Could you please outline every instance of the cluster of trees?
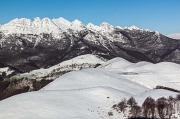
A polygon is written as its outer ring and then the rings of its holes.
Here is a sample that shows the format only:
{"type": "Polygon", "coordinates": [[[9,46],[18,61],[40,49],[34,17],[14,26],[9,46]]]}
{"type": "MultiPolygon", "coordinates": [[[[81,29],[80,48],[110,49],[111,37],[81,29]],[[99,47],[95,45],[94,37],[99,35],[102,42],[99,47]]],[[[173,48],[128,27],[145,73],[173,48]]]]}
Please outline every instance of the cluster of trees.
{"type": "Polygon", "coordinates": [[[129,118],[150,118],[154,119],[158,118],[163,119],[172,119],[173,116],[175,119],[175,114],[180,114],[180,94],[178,94],[175,98],[171,96],[170,96],[167,98],[163,97],[156,99],[156,100],[151,97],[147,97],[144,101],[142,105],[143,106],[139,106],[134,98],[132,97],[127,100],[126,99],[122,99],[119,103],[112,106],[112,108],[116,110],[116,111],[120,113],[127,114],[129,118]]]}

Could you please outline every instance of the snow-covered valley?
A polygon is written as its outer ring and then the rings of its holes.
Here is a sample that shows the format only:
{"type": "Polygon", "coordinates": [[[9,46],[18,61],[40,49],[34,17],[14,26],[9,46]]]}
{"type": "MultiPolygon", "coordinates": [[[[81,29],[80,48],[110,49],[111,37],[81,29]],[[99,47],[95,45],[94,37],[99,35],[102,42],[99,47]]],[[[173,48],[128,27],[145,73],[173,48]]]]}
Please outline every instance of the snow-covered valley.
{"type": "MultiPolygon", "coordinates": [[[[0,101],[0,118],[5,119],[73,119],[99,119],[103,118],[107,119],[128,118],[128,109],[126,109],[125,113],[119,113],[112,108],[113,104],[117,104],[124,98],[128,99],[132,96],[141,107],[146,98],[150,96],[156,100],[159,98],[163,97],[167,98],[171,96],[175,98],[179,94],[180,86],[180,65],[175,63],[167,62],[163,62],[155,64],[143,61],[136,63],[132,63],[122,58],[118,58],[118,57],[108,61],[103,61],[94,56],[89,54],[90,55],[86,55],[77,57],[73,60],[65,61],[64,64],[66,65],[72,64],[73,61],[80,64],[84,62],[91,64],[93,64],[93,67],[76,71],[72,71],[61,76],[50,83],[39,91],[32,92],[16,95],[7,99],[0,101]],[[157,85],[158,86],[168,87],[170,89],[175,89],[176,91],[164,89],[156,89],[157,85]],[[94,68],[95,64],[101,64],[101,65],[94,68]],[[109,112],[114,113],[111,116],[109,112]]],[[[57,69],[58,65],[53,66],[48,69],[42,69],[33,71],[28,74],[28,73],[20,75],[20,77],[25,76],[32,74],[36,74],[36,76],[40,76],[40,72],[48,73],[54,69],[57,69]],[[38,72],[37,74],[34,72],[38,72]]],[[[174,118],[180,119],[180,111],[178,105],[180,104],[177,99],[177,103],[175,105],[176,109],[171,116],[174,118]]],[[[63,63],[59,65],[64,66],[63,63]]]]}

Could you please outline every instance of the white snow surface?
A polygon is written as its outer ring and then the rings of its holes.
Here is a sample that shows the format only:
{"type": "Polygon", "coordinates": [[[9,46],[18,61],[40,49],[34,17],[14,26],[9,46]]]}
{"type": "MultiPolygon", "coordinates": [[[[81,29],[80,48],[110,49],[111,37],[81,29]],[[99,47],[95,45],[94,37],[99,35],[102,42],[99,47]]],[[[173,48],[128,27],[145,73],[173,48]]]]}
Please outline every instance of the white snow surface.
{"type": "Polygon", "coordinates": [[[85,26],[89,29],[95,31],[100,31],[101,29],[102,28],[98,26],[91,23],[89,23],[85,26]]]}
{"type": "Polygon", "coordinates": [[[124,27],[124,29],[135,30],[147,31],[151,31],[148,29],[144,29],[136,27],[138,26],[133,25],[130,27],[124,27]]]}
{"type": "Polygon", "coordinates": [[[82,70],[74,72],[69,73],[64,75],[57,80],[55,80],[55,81],[44,88],[41,90],[67,90],[82,89],[86,88],[103,87],[110,87],[114,88],[118,90],[124,91],[130,94],[137,94],[145,91],[149,89],[129,79],[122,77],[121,76],[118,71],[110,69],[88,69],[86,70],[82,70]]]}
{"type": "Polygon", "coordinates": [[[167,35],[167,37],[169,37],[175,39],[180,39],[180,33],[175,33],[167,35]]]}
{"type": "Polygon", "coordinates": [[[6,75],[11,75],[9,74],[13,73],[13,70],[10,70],[9,67],[3,67],[5,68],[0,68],[0,75],[4,72],[6,72],[6,75]]]}
{"type": "Polygon", "coordinates": [[[116,57],[118,58],[113,58],[113,59],[108,61],[100,66],[102,68],[117,68],[122,69],[122,70],[128,66],[132,65],[133,63],[130,62],[122,58],[116,57]]]}
{"type": "Polygon", "coordinates": [[[37,17],[36,19],[35,17],[33,21],[32,21],[29,19],[24,18],[18,19],[17,18],[13,20],[6,24],[2,25],[1,30],[3,33],[8,34],[18,33],[19,35],[20,33],[27,34],[32,34],[49,33],[59,33],[62,31],[57,27],[56,27],[52,21],[48,18],[45,18],[41,19],[37,17]]]}
{"type": "MultiPolygon", "coordinates": [[[[4,100],[0,102],[1,107],[0,108],[1,113],[0,118],[3,119],[91,119],[110,118],[107,113],[111,110],[111,106],[116,103],[122,98],[127,96],[127,94],[123,92],[121,92],[111,88],[106,88],[97,87],[99,88],[94,88],[78,90],[66,91],[40,91],[29,93],[28,93],[17,95],[11,98],[4,100]],[[109,97],[111,98],[106,98],[109,97]]],[[[111,118],[115,119],[120,116],[117,115],[111,118]]]]}
{"type": "MultiPolygon", "coordinates": [[[[52,33],[53,35],[58,37],[58,34],[60,34],[63,32],[67,32],[68,30],[79,31],[86,29],[102,33],[108,33],[113,31],[115,29],[113,28],[118,28],[123,29],[122,27],[118,26],[115,27],[110,24],[106,22],[104,22],[98,26],[91,23],[89,23],[86,25],[85,25],[80,21],[76,19],[75,20],[71,22],[62,17],[58,18],[48,19],[50,18],[44,18],[42,19],[38,17],[37,17],[33,19],[33,20],[25,18],[16,18],[10,21],[10,22],[0,26],[0,31],[4,33],[5,35],[12,34],[35,34],[48,33],[48,34],[52,33]]],[[[124,27],[124,29],[135,30],[150,31],[147,29],[141,29],[133,25],[134,26],[128,27],[124,27]]]]}
{"type": "MultiPolygon", "coordinates": [[[[123,97],[127,99],[132,96],[135,98],[139,105],[143,104],[144,99],[150,96],[156,99],[162,97],[174,96],[175,97],[177,93],[161,89],[153,89],[158,85],[165,86],[173,88],[180,90],[180,73],[180,65],[173,63],[168,62],[164,62],[156,64],[149,63],[147,62],[131,63],[121,58],[115,58],[106,62],[102,65],[97,68],[84,69],[77,71],[73,71],[62,76],[57,79],[39,91],[35,92],[26,93],[14,96],[4,100],[0,102],[0,113],[1,111],[0,119],[66,119],[99,119],[103,118],[108,119],[115,119],[119,118],[122,119],[128,117],[123,117],[123,115],[114,113],[114,116],[108,116],[108,112],[112,110],[112,105],[119,103],[123,97]]],[[[79,56],[79,59],[83,58],[85,56],[79,56]]]]}

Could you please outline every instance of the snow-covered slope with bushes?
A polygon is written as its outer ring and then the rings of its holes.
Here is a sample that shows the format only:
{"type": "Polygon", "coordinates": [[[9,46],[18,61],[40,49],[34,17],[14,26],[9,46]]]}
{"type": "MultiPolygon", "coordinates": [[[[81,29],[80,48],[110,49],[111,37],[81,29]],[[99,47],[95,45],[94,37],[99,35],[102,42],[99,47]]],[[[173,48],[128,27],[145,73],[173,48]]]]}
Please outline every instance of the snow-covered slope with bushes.
{"type": "MultiPolygon", "coordinates": [[[[103,118],[107,119],[128,118],[128,115],[120,114],[113,112],[113,116],[109,116],[108,112],[113,111],[111,107],[121,101],[121,99],[125,98],[127,99],[132,96],[135,98],[140,106],[146,98],[150,96],[156,99],[162,97],[167,97],[172,96],[174,97],[179,93],[171,91],[162,89],[153,89],[158,85],[173,88],[180,91],[180,73],[180,65],[168,62],[154,64],[146,62],[131,63],[121,58],[116,58],[102,64],[102,65],[96,68],[92,68],[75,71],[66,74],[58,78],[54,81],[39,91],[17,95],[10,98],[4,100],[0,102],[0,111],[1,113],[0,118],[7,119],[32,119],[36,118],[41,119],[51,119],[49,118],[58,119],[99,119],[103,118]]],[[[103,62],[95,58],[93,58],[96,62],[103,62]]],[[[80,59],[85,56],[77,58],[80,59]]]]}
{"type": "MultiPolygon", "coordinates": [[[[28,79],[43,80],[41,79],[49,80],[53,80],[58,77],[68,72],[73,71],[79,70],[87,68],[93,68],[97,65],[100,65],[104,63],[104,61],[103,61],[97,57],[93,55],[89,54],[85,55],[79,56],[69,60],[64,61],[58,64],[48,68],[44,69],[44,68],[36,70],[33,70],[29,72],[16,75],[10,78],[10,80],[17,79],[15,80],[23,79],[27,78],[28,79]]],[[[7,80],[9,80],[8,78],[7,80]]]]}

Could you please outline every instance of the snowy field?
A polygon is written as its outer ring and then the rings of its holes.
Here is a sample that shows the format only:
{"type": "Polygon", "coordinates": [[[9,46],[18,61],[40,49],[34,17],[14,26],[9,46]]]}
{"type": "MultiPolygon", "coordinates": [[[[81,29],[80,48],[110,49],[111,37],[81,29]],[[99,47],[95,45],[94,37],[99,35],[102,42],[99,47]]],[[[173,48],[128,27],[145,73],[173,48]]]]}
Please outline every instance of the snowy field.
{"type": "MultiPolygon", "coordinates": [[[[143,102],[149,95],[155,99],[162,97],[167,97],[171,96],[175,97],[178,93],[166,90],[160,89],[152,89],[159,85],[174,88],[180,91],[180,65],[173,63],[168,62],[164,62],[156,64],[149,63],[147,62],[131,63],[121,58],[115,58],[111,60],[106,62],[93,58],[96,64],[98,62],[103,62],[103,64],[97,68],[93,68],[85,69],[77,71],[73,71],[62,76],[58,78],[54,81],[39,91],[26,93],[17,95],[4,100],[0,102],[0,119],[104,119],[119,119],[128,118],[123,115],[116,113],[112,116],[108,116],[108,112],[112,110],[112,105],[116,104],[124,98],[129,99],[132,95],[141,106],[143,102]]],[[[94,57],[93,55],[88,57],[94,57]]]]}

